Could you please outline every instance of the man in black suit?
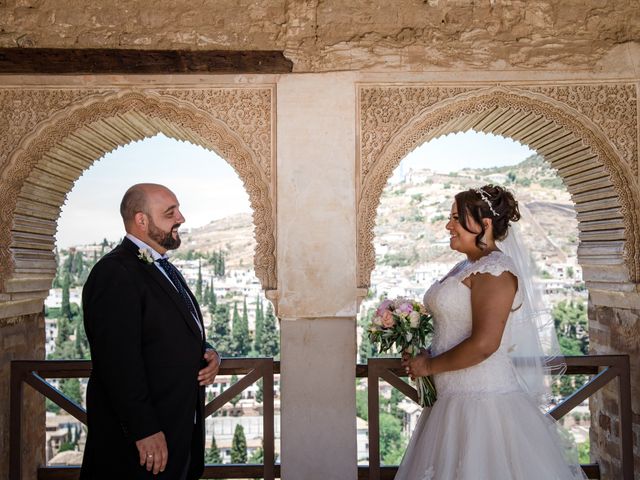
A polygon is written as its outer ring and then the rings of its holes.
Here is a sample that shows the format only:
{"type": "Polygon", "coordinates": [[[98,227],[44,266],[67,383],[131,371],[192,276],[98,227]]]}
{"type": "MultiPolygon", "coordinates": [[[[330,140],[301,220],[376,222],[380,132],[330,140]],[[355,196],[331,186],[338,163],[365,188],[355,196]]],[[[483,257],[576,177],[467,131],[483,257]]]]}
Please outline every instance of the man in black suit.
{"type": "Polygon", "coordinates": [[[194,480],[200,478],[204,467],[204,386],[212,383],[220,365],[220,357],[205,340],[201,313],[197,302],[180,273],[166,260],[166,252],[180,246],[179,227],[184,221],[175,195],[163,185],[139,184],[131,187],[124,195],[120,208],[127,234],[122,243],[98,262],[90,274],[83,291],[84,323],[90,346],[93,365],[87,389],[88,433],[80,479],[141,479],[194,480]]]}

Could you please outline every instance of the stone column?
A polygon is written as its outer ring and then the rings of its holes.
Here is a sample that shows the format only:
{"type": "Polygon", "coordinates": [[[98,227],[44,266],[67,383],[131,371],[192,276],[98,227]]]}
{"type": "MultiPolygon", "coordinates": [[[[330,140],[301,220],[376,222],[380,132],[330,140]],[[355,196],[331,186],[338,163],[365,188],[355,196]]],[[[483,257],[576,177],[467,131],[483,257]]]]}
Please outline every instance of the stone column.
{"type": "Polygon", "coordinates": [[[282,479],[287,480],[347,480],[357,478],[355,384],[356,342],[356,295],[355,138],[356,112],[354,78],[352,74],[321,74],[317,75],[291,75],[281,78],[277,86],[278,192],[277,216],[278,246],[278,315],[281,320],[281,396],[281,449],[282,479]]]}
{"type": "MultiPolygon", "coordinates": [[[[589,307],[590,326],[589,324],[590,354],[628,354],[630,358],[631,395],[633,422],[634,458],[636,479],[640,473],[640,309],[598,305],[590,298],[589,307]]],[[[618,408],[619,398],[617,382],[612,382],[590,399],[591,418],[590,441],[592,459],[600,465],[602,479],[612,479],[622,478],[622,468],[620,447],[621,443],[618,408]]]]}
{"type": "MultiPolygon", "coordinates": [[[[10,416],[9,408],[10,398],[10,362],[14,360],[29,359],[27,360],[44,359],[44,315],[40,313],[0,318],[0,407],[0,445],[4,445],[0,452],[0,478],[4,479],[9,477],[9,452],[10,438],[9,434],[10,416]]],[[[23,385],[22,436],[21,448],[22,460],[22,478],[26,480],[35,480],[37,476],[37,466],[43,464],[45,460],[45,403],[42,395],[27,385],[23,385]]]]}

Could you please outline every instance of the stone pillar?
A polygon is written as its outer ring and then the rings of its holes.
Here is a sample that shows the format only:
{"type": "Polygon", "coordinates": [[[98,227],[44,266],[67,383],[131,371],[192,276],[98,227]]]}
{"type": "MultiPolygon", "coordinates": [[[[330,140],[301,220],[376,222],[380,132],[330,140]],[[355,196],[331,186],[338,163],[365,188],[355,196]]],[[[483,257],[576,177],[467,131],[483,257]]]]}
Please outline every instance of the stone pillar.
{"type": "MultiPolygon", "coordinates": [[[[626,354],[630,355],[634,451],[635,473],[640,476],[640,310],[597,305],[590,299],[589,304],[589,320],[590,354],[626,354]]],[[[618,405],[618,386],[616,382],[608,385],[590,399],[591,420],[590,439],[592,460],[598,461],[603,479],[615,479],[622,478],[618,405]]]]}
{"type": "Polygon", "coordinates": [[[291,75],[281,78],[277,86],[278,190],[278,315],[281,320],[281,413],[281,449],[282,479],[287,480],[348,480],[357,478],[355,383],[356,341],[356,297],[355,136],[356,112],[354,78],[352,74],[325,74],[321,75],[291,75]]]}
{"type": "MultiPolygon", "coordinates": [[[[9,409],[10,399],[10,360],[27,359],[44,359],[45,355],[44,348],[44,315],[40,313],[7,318],[0,318],[0,406],[0,445],[4,445],[0,452],[0,478],[9,478],[9,425],[10,413],[9,409]]],[[[26,480],[36,480],[37,466],[43,464],[45,460],[45,410],[43,396],[25,384],[24,388],[22,435],[22,478],[26,480]]]]}

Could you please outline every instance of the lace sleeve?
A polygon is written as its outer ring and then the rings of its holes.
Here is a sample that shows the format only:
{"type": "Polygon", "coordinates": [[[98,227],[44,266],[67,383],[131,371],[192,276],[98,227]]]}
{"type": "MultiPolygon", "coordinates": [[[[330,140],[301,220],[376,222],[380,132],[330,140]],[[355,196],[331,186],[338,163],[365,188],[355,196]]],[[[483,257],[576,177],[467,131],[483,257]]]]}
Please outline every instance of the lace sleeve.
{"type": "Polygon", "coordinates": [[[488,273],[494,276],[498,276],[504,272],[507,271],[517,276],[517,272],[514,264],[511,258],[500,252],[492,252],[492,253],[471,264],[465,269],[464,278],[477,273],[488,273]]]}
{"type": "Polygon", "coordinates": [[[498,276],[505,272],[512,273],[518,280],[518,289],[515,296],[513,305],[517,308],[522,302],[522,295],[519,284],[520,284],[519,278],[515,264],[510,257],[501,252],[497,251],[490,254],[469,265],[463,273],[462,278],[463,280],[474,274],[481,273],[488,273],[494,276],[498,276]]]}

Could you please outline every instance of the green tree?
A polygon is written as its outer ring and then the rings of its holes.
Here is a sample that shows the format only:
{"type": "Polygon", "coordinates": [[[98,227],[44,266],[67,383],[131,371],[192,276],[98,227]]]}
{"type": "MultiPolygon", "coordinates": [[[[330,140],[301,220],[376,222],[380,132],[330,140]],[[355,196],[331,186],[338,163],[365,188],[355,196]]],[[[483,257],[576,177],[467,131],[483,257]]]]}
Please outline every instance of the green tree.
{"type": "Polygon", "coordinates": [[[241,424],[237,424],[235,428],[234,434],[232,442],[231,457],[231,463],[236,464],[243,464],[247,463],[247,446],[246,439],[243,426],[241,424]]]}
{"type": "Polygon", "coordinates": [[[217,442],[216,441],[214,432],[212,432],[211,437],[211,446],[206,450],[205,455],[205,464],[222,464],[222,458],[219,450],[217,446],[217,442]]]}
{"type": "Polygon", "coordinates": [[[267,357],[272,357],[277,358],[279,355],[279,333],[276,324],[276,320],[271,303],[269,303],[267,307],[266,314],[264,318],[262,337],[260,347],[260,355],[267,357]]]}
{"type": "Polygon", "coordinates": [[[256,400],[257,403],[262,403],[264,397],[263,382],[262,378],[260,379],[259,379],[257,383],[256,400]]]}
{"type": "Polygon", "coordinates": [[[60,391],[66,396],[80,405],[82,404],[82,394],[80,382],[78,378],[66,378],[61,381],[60,386],[60,391]]]}
{"type": "Polygon", "coordinates": [[[251,455],[248,461],[249,464],[263,464],[264,462],[264,442],[263,440],[262,445],[262,446],[255,450],[251,455]]]}
{"type": "MultiPolygon", "coordinates": [[[[241,393],[240,393],[234,397],[230,400],[230,403],[235,407],[237,404],[241,399],[241,393]]],[[[230,381],[230,387],[234,385],[238,382],[238,378],[237,375],[233,374],[230,381]]]]}
{"type": "Polygon", "coordinates": [[[216,309],[211,321],[209,336],[215,343],[216,349],[221,356],[230,356],[232,353],[232,347],[229,328],[229,315],[228,306],[225,304],[217,304],[216,309]]]}
{"type": "Polygon", "coordinates": [[[402,434],[402,424],[400,420],[389,413],[381,412],[380,415],[380,451],[382,463],[386,465],[394,465],[400,463],[406,447],[402,434]]]}
{"type": "Polygon", "coordinates": [[[237,305],[234,301],[234,307],[232,319],[232,335],[234,351],[234,355],[238,357],[246,357],[251,349],[251,341],[248,326],[248,318],[246,312],[246,298],[244,304],[244,309],[242,317],[239,314],[237,305]]]}
{"type": "Polygon", "coordinates": [[[562,301],[554,305],[552,312],[554,323],[562,353],[565,355],[587,355],[589,349],[587,309],[584,302],[562,301]]]}
{"type": "Polygon", "coordinates": [[[77,445],[77,442],[65,441],[63,441],[59,449],[59,452],[70,451],[74,451],[77,445]]]}
{"type": "Polygon", "coordinates": [[[201,260],[199,260],[198,276],[197,277],[195,289],[195,294],[196,298],[199,303],[202,303],[203,299],[203,286],[202,271],[202,267],[201,260]]]}
{"type": "Polygon", "coordinates": [[[263,307],[262,302],[258,295],[256,298],[255,322],[254,343],[254,351],[256,355],[260,355],[261,349],[260,345],[262,344],[263,325],[264,325],[263,307]]]}
{"type": "Polygon", "coordinates": [[[367,390],[356,389],[356,412],[358,417],[364,419],[362,420],[368,421],[368,394],[367,390]]]}
{"type": "Polygon", "coordinates": [[[210,289],[209,298],[207,302],[207,307],[211,315],[214,315],[216,311],[217,305],[217,297],[215,293],[213,282],[213,278],[211,278],[210,281],[210,289]]]}
{"type": "Polygon", "coordinates": [[[107,239],[105,238],[104,238],[101,244],[101,246],[100,257],[104,256],[106,248],[110,247],[109,246],[109,243],[107,239]]]}
{"type": "Polygon", "coordinates": [[[69,272],[65,272],[63,276],[62,285],[61,315],[67,319],[70,320],[72,316],[71,312],[70,301],[70,276],[69,272]]]}

